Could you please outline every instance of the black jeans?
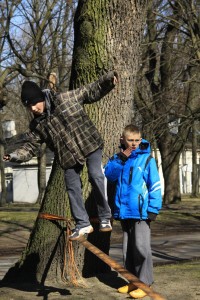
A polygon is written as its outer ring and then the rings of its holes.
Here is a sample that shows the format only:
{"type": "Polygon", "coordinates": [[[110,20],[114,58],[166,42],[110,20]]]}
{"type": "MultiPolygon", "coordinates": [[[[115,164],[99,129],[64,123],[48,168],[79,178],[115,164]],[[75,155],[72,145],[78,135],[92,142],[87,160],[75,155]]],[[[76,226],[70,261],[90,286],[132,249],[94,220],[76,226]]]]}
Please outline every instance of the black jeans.
{"type": "MultiPolygon", "coordinates": [[[[86,163],[88,172],[89,179],[92,185],[95,195],[95,199],[97,207],[98,214],[99,220],[110,219],[111,217],[111,212],[110,208],[108,204],[106,193],[106,180],[102,168],[102,151],[103,150],[99,149],[89,155],[86,159],[86,163]]],[[[89,218],[83,201],[82,192],[82,185],[81,181],[80,174],[84,166],[78,164],[72,168],[65,170],[65,181],[67,192],[69,197],[71,212],[77,226],[81,228],[90,225],[89,218]]]]}

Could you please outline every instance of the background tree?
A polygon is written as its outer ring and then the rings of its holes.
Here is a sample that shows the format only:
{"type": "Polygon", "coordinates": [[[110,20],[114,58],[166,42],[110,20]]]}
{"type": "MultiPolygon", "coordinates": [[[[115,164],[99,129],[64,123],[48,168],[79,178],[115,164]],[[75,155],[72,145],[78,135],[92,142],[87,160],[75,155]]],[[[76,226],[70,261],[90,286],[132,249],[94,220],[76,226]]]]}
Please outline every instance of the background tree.
{"type": "MultiPolygon", "coordinates": [[[[96,79],[101,74],[109,69],[115,68],[119,72],[120,80],[116,93],[111,93],[100,103],[86,108],[91,118],[100,130],[105,141],[105,152],[109,155],[118,148],[119,139],[122,129],[126,123],[130,122],[133,114],[132,99],[133,101],[133,91],[138,65],[138,58],[140,47],[141,36],[145,19],[147,1],[96,1],[79,1],[75,19],[75,42],[74,46],[72,74],[69,87],[73,88],[96,79]]],[[[20,280],[35,281],[43,284],[49,280],[52,282],[61,280],[64,266],[65,244],[65,235],[62,222],[51,222],[48,220],[37,218],[26,249],[20,260],[13,269],[8,272],[4,279],[5,281],[11,279],[13,274],[20,280]]],[[[63,173],[55,160],[52,171],[41,207],[40,212],[46,212],[65,217],[69,208],[66,199],[65,194],[63,173]]],[[[83,265],[84,251],[77,242],[75,248],[75,256],[80,269],[83,265]]],[[[89,198],[89,188],[86,183],[86,179],[83,178],[86,191],[84,194],[89,198]]],[[[69,269],[66,269],[69,281],[69,269]]],[[[69,256],[66,262],[70,263],[69,256]]]]}
{"type": "Polygon", "coordinates": [[[148,12],[147,25],[143,55],[142,65],[138,76],[137,87],[135,95],[135,101],[138,109],[141,114],[144,131],[152,142],[155,141],[155,147],[158,146],[161,156],[165,188],[164,193],[164,203],[176,202],[181,200],[179,176],[179,160],[189,135],[193,121],[198,118],[199,106],[197,97],[199,86],[198,72],[199,64],[198,50],[199,36],[199,7],[196,1],[151,1],[148,12]]]}
{"type": "MultiPolygon", "coordinates": [[[[13,15],[16,9],[16,4],[13,0],[8,11],[6,1],[2,1],[0,4],[0,128],[0,154],[2,158],[4,151],[3,140],[4,140],[2,124],[4,119],[3,111],[3,107],[4,107],[7,101],[7,93],[8,95],[7,86],[12,80],[16,78],[17,74],[15,67],[15,61],[13,61],[12,55],[9,49],[6,38],[6,34],[10,28],[10,24],[9,20],[13,15]]],[[[1,189],[0,206],[4,205],[6,201],[6,190],[5,181],[4,164],[2,160],[0,160],[1,189]]]]}
{"type": "MultiPolygon", "coordinates": [[[[71,1],[68,2],[59,0],[43,2],[32,0],[34,1],[20,1],[9,3],[2,8],[2,14],[5,18],[3,19],[5,24],[2,24],[2,29],[4,40],[4,44],[13,61],[13,67],[8,69],[13,73],[14,69],[16,75],[21,74],[18,78],[19,85],[25,77],[31,80],[36,80],[42,89],[48,87],[48,81],[50,73],[55,72],[58,76],[60,87],[64,87],[68,86],[70,71],[73,38],[72,33],[72,21],[76,3],[71,1]]],[[[46,184],[46,151],[42,151],[43,154],[38,161],[39,166],[38,177],[39,192],[38,199],[39,203],[43,197],[46,184]]],[[[28,128],[19,128],[19,122],[16,121],[16,127],[18,134],[28,128]]],[[[21,104],[15,105],[11,99],[12,104],[15,109],[19,106],[21,109],[21,104]]],[[[20,92],[19,90],[16,99],[21,103],[19,96],[20,92]]],[[[8,62],[8,58],[4,53],[4,57],[8,62]]],[[[13,85],[18,83],[15,81],[11,81],[13,85]]],[[[21,119],[16,116],[16,120],[21,119]]],[[[6,197],[4,195],[4,203],[6,197]]]]}

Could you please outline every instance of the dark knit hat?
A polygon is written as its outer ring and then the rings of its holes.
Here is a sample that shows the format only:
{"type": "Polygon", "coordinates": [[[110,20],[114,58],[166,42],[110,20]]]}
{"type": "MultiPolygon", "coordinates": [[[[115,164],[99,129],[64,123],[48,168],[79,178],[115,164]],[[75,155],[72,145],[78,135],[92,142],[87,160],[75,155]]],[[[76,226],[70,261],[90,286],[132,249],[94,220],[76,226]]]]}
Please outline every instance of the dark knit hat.
{"type": "Polygon", "coordinates": [[[34,82],[30,81],[25,81],[22,86],[21,97],[22,102],[24,106],[33,105],[39,102],[43,102],[45,97],[42,91],[38,85],[34,82]]]}

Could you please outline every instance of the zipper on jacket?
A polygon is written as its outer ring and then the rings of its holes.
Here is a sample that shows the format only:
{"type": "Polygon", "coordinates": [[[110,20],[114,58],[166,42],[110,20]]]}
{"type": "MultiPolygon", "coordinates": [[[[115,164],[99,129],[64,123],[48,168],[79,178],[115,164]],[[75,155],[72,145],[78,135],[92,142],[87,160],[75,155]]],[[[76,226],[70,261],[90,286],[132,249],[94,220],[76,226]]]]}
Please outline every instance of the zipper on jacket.
{"type": "Polygon", "coordinates": [[[121,205],[121,201],[122,189],[122,179],[124,170],[123,169],[121,174],[120,181],[120,203],[121,205]]]}
{"type": "Polygon", "coordinates": [[[138,204],[139,208],[140,220],[142,220],[142,212],[143,202],[142,200],[142,205],[140,205],[140,200],[142,196],[141,195],[140,193],[138,196],[138,204]]]}
{"type": "Polygon", "coordinates": [[[129,176],[129,183],[130,185],[132,181],[133,171],[133,166],[130,167],[129,176]]]}

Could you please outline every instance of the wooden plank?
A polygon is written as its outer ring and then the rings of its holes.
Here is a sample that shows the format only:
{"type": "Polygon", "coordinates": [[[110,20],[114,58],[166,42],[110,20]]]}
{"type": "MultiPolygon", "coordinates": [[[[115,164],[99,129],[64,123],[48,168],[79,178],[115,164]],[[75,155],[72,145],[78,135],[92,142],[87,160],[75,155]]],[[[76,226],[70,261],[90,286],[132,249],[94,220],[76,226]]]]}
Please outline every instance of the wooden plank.
{"type": "MultiPolygon", "coordinates": [[[[122,266],[119,264],[109,256],[103,252],[95,246],[85,239],[84,235],[77,240],[78,241],[87,249],[102,260],[103,261],[120,274],[131,283],[133,283],[136,287],[141,289],[142,290],[150,297],[154,300],[167,300],[163,296],[156,292],[151,288],[141,281],[135,276],[122,266]]],[[[68,222],[70,221],[64,217],[51,214],[43,213],[39,213],[38,217],[41,218],[51,220],[60,220],[68,222]]]]}
{"type": "Polygon", "coordinates": [[[144,283],[139,280],[139,279],[110,257],[95,246],[85,239],[85,237],[80,237],[78,240],[83,246],[91,252],[98,257],[116,271],[121,274],[121,276],[128,280],[129,282],[133,283],[136,287],[141,289],[142,290],[150,297],[154,300],[167,300],[163,296],[156,292],[151,288],[144,283]]]}

